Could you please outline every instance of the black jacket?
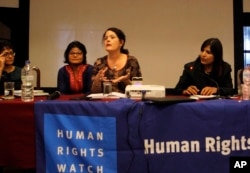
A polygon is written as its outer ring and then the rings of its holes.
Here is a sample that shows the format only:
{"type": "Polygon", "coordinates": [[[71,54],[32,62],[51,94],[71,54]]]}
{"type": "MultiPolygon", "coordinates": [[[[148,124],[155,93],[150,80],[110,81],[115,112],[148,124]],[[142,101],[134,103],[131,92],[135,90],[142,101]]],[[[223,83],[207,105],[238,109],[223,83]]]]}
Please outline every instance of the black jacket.
{"type": "Polygon", "coordinates": [[[180,77],[179,81],[176,86],[175,89],[176,94],[182,94],[183,90],[186,90],[190,85],[194,85],[201,91],[204,87],[209,86],[218,88],[218,92],[216,94],[225,96],[234,94],[234,92],[231,75],[231,71],[232,71],[231,67],[228,63],[224,62],[223,61],[222,69],[222,73],[221,77],[217,77],[217,75],[212,73],[212,74],[207,75],[204,71],[203,65],[198,61],[194,61],[184,65],[184,69],[182,74],[180,77]]]}

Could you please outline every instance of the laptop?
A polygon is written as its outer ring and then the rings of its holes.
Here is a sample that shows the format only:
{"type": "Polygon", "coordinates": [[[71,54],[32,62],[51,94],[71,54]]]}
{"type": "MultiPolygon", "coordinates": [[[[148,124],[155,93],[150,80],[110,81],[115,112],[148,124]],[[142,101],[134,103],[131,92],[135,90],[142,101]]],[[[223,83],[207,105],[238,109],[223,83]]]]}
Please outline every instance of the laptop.
{"type": "Polygon", "coordinates": [[[147,97],[141,100],[147,102],[145,103],[160,104],[173,104],[177,103],[190,102],[194,102],[198,100],[196,99],[195,99],[188,97],[182,96],[184,97],[176,96],[166,96],[168,97],[156,98],[149,98],[147,97]]]}

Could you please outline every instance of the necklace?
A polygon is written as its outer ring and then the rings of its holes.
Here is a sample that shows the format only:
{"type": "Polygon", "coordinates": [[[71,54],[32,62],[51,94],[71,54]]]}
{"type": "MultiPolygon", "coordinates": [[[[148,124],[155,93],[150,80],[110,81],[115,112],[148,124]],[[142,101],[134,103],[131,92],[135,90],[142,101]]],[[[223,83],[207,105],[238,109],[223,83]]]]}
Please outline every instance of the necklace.
{"type": "Polygon", "coordinates": [[[117,70],[118,66],[118,64],[117,66],[118,61],[112,62],[110,59],[108,63],[109,65],[112,70],[117,70]]]}
{"type": "Polygon", "coordinates": [[[212,69],[204,69],[204,73],[208,75],[210,75],[212,71],[210,70],[212,69]]]}
{"type": "Polygon", "coordinates": [[[204,70],[205,74],[209,75],[209,73],[210,75],[212,71],[212,67],[211,66],[208,66],[204,67],[204,70]]]}
{"type": "Polygon", "coordinates": [[[120,69],[123,65],[124,64],[124,60],[125,60],[123,55],[119,54],[121,55],[115,56],[113,56],[113,58],[108,57],[108,62],[107,62],[110,68],[115,71],[120,70],[120,69]]]}

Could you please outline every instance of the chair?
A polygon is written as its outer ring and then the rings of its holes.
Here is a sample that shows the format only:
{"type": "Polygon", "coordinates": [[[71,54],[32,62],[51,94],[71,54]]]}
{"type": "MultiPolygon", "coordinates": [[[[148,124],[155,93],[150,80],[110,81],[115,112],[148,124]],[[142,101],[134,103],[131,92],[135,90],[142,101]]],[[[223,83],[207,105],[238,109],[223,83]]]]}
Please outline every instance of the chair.
{"type": "Polygon", "coordinates": [[[40,81],[41,83],[40,79],[41,81],[41,75],[40,70],[37,66],[33,66],[32,68],[35,72],[36,70],[36,85],[35,89],[38,90],[43,90],[45,92],[51,93],[55,92],[57,88],[55,87],[41,87],[40,81]]]}
{"type": "Polygon", "coordinates": [[[34,66],[32,68],[35,72],[36,70],[36,85],[35,89],[40,89],[41,88],[40,83],[40,79],[41,81],[40,76],[41,78],[40,69],[38,67],[34,66]]]}

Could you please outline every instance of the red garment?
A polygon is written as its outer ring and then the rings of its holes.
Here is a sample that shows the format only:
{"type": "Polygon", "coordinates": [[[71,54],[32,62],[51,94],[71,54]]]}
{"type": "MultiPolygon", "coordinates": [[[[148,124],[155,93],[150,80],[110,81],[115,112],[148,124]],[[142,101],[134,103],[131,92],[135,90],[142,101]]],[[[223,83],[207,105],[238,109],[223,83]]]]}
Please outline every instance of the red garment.
{"type": "Polygon", "coordinates": [[[77,67],[77,74],[75,75],[73,71],[71,66],[69,65],[66,66],[66,69],[69,74],[70,83],[70,87],[73,92],[77,93],[81,91],[82,91],[83,87],[83,84],[84,86],[82,79],[83,81],[83,74],[87,67],[87,65],[81,64],[81,65],[77,67]]]}

